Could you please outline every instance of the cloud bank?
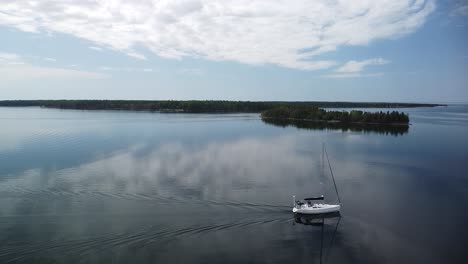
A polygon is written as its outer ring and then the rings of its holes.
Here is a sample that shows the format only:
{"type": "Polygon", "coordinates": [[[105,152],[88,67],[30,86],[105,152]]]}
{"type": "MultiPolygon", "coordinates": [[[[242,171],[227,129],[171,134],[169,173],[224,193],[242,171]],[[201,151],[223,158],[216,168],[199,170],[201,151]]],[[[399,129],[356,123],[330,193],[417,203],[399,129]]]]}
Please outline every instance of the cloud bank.
{"type": "MultiPolygon", "coordinates": [[[[56,79],[101,79],[106,78],[109,76],[104,74],[72,69],[53,67],[36,66],[28,63],[23,60],[22,56],[12,53],[0,52],[0,81],[12,81],[49,78],[56,79]]],[[[50,58],[43,58],[47,61],[55,62],[57,60],[50,58]]]]}
{"type": "Polygon", "coordinates": [[[46,0],[40,1],[18,0],[2,0],[0,4],[0,25],[13,27],[23,31],[47,33],[56,32],[68,34],[90,41],[95,46],[116,50],[138,59],[147,59],[139,50],[146,49],[160,57],[180,59],[185,57],[200,58],[216,61],[234,61],[251,65],[272,64],[295,69],[312,70],[328,68],[337,64],[333,61],[317,59],[317,55],[336,50],[341,46],[348,45],[353,46],[366,45],[376,40],[397,38],[413,32],[422,26],[435,7],[434,0],[364,0],[360,1],[316,0],[277,1],[261,0],[227,0],[223,1],[207,0],[163,0],[159,1],[143,0],[128,1],[120,0],[46,0]]]}
{"type": "Polygon", "coordinates": [[[451,15],[452,16],[468,16],[468,3],[459,3],[452,12],[451,15]]]}
{"type": "Polygon", "coordinates": [[[390,63],[390,62],[381,58],[372,58],[374,59],[370,59],[361,61],[349,61],[345,64],[337,69],[336,72],[343,73],[354,73],[361,72],[363,71],[365,67],[372,65],[384,65],[390,63]]]}

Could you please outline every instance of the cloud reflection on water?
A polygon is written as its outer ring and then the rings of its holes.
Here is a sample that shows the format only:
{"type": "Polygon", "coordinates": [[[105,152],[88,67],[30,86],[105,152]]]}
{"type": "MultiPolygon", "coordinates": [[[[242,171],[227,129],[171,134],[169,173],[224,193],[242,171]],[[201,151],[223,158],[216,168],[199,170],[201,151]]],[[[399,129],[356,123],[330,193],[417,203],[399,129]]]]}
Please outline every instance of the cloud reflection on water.
{"type": "MultiPolygon", "coordinates": [[[[73,262],[73,257],[79,255],[86,261],[97,263],[112,262],[216,262],[228,258],[235,262],[286,262],[294,257],[299,263],[317,259],[320,231],[307,226],[292,226],[293,218],[290,212],[291,195],[303,196],[324,192],[327,198],[333,199],[333,189],[328,175],[320,177],[319,159],[321,142],[326,142],[344,204],[343,217],[330,258],[330,263],[425,262],[439,263],[441,259],[455,263],[463,254],[466,213],[466,182],[453,168],[467,168],[459,159],[449,158],[456,166],[446,163],[442,156],[459,157],[465,141],[452,142],[461,131],[437,126],[428,132],[426,125],[416,124],[406,137],[391,137],[355,132],[346,133],[314,130],[280,129],[263,125],[259,120],[218,122],[202,120],[187,127],[185,120],[191,117],[175,117],[172,123],[144,121],[142,125],[92,127],[83,134],[69,137],[73,140],[55,141],[51,134],[44,142],[55,142],[42,148],[42,156],[60,157],[62,162],[38,162],[21,151],[13,155],[4,154],[2,166],[21,156],[18,162],[26,164],[3,174],[0,180],[0,244],[9,246],[0,248],[0,261],[19,257],[26,261],[41,258],[48,261],[73,262]],[[436,152],[432,152],[434,135],[442,135],[436,152]],[[106,139],[100,131],[112,131],[106,139]],[[436,156],[437,162],[431,162],[427,155],[436,156]],[[102,148],[104,139],[112,147],[102,148]],[[72,151],[77,145],[83,149],[79,152],[72,151]],[[267,250],[272,253],[266,257],[261,253],[267,250]],[[139,129],[144,130],[148,136],[142,136],[139,129]],[[434,208],[441,212],[442,216],[434,213],[434,208]],[[179,133],[172,138],[168,133],[179,133]],[[174,254],[183,251],[185,256],[174,254]]],[[[26,150],[31,148],[28,140],[20,141],[26,150]]],[[[114,120],[110,123],[121,124],[121,120],[114,120]]]]}
{"type": "MultiPolygon", "coordinates": [[[[131,147],[124,151],[120,151],[111,156],[70,168],[56,170],[50,169],[37,169],[29,170],[21,175],[5,179],[2,184],[4,190],[14,187],[32,191],[49,190],[55,188],[57,192],[75,191],[75,192],[92,190],[117,194],[122,193],[153,193],[190,198],[205,199],[235,199],[252,198],[257,195],[248,191],[266,192],[265,196],[258,196],[265,204],[270,198],[276,200],[275,196],[267,194],[276,189],[284,189],[291,190],[304,188],[303,183],[311,181],[311,177],[317,176],[318,165],[316,160],[297,151],[297,140],[292,137],[280,137],[278,138],[261,140],[257,139],[244,139],[228,142],[211,143],[200,146],[189,146],[178,143],[172,143],[164,144],[153,149],[148,149],[143,146],[137,146],[131,147]]],[[[287,194],[288,203],[290,194],[287,194]]]]}

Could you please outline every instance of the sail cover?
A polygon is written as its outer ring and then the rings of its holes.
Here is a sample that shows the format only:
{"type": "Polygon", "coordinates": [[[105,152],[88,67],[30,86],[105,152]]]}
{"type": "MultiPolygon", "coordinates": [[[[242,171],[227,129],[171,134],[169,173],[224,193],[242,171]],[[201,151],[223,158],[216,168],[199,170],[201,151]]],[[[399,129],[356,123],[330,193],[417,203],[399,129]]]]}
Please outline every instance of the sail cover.
{"type": "Polygon", "coordinates": [[[317,197],[305,198],[304,200],[308,201],[309,200],[324,200],[324,196],[323,195],[319,197],[317,197]]]}

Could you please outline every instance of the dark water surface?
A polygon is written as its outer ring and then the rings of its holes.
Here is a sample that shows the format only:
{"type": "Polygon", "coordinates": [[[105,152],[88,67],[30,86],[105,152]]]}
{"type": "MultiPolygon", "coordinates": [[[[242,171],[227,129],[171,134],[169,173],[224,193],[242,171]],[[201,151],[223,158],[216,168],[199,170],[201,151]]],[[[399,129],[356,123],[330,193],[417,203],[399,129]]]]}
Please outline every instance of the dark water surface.
{"type": "Polygon", "coordinates": [[[62,110],[33,108],[0,108],[0,263],[330,263],[467,263],[468,252],[468,106],[453,105],[448,107],[405,109],[410,115],[412,125],[403,133],[382,133],[378,131],[283,127],[263,123],[256,114],[204,115],[62,110]],[[324,194],[328,202],[336,202],[330,174],[320,175],[321,142],[326,143],[343,204],[341,217],[324,219],[323,226],[311,219],[295,219],[291,211],[292,195],[299,197],[324,194]]]}

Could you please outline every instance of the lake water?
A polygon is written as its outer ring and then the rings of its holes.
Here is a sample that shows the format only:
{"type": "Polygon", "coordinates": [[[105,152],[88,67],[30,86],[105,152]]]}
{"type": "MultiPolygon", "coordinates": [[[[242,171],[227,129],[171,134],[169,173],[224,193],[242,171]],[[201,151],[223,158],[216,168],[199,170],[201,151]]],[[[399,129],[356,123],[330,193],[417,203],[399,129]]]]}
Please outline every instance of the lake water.
{"type": "Polygon", "coordinates": [[[402,134],[333,129],[299,129],[291,126],[281,127],[262,122],[256,114],[168,114],[116,111],[83,111],[31,108],[0,108],[0,263],[363,263],[464,263],[468,257],[468,105],[452,105],[448,107],[402,109],[410,115],[412,125],[402,134]],[[321,172],[321,142],[326,144],[343,205],[340,217],[321,219],[296,219],[291,211],[294,195],[299,198],[323,194],[328,202],[337,201],[329,171],[321,172]]]}

